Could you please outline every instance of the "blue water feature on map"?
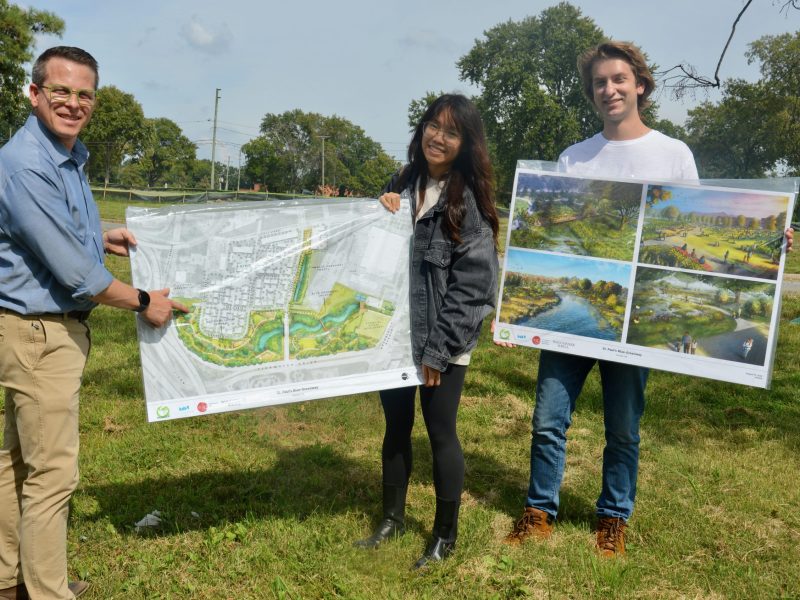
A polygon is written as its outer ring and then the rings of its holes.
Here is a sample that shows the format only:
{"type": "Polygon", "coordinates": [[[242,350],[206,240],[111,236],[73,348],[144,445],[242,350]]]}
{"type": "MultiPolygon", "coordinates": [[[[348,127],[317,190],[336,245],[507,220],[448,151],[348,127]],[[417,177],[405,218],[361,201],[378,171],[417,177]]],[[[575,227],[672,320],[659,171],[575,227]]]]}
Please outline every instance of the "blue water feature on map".
{"type": "Polygon", "coordinates": [[[283,325],[275,328],[262,334],[259,338],[256,345],[256,351],[259,353],[264,351],[270,339],[275,336],[283,334],[283,325]]]}
{"type": "Polygon", "coordinates": [[[359,303],[353,303],[346,306],[340,314],[336,315],[325,315],[320,321],[313,325],[311,325],[301,322],[295,322],[290,327],[290,333],[293,335],[299,332],[308,333],[316,333],[323,329],[323,325],[334,324],[339,324],[345,321],[355,312],[359,309],[359,303]]]}
{"type": "Polygon", "coordinates": [[[346,306],[342,313],[338,315],[327,315],[322,318],[322,321],[326,324],[330,322],[336,323],[338,324],[343,322],[348,319],[351,315],[359,309],[360,305],[357,303],[353,303],[346,306]]]}
{"type": "Polygon", "coordinates": [[[562,300],[560,304],[551,309],[532,317],[524,317],[516,323],[520,325],[582,336],[608,340],[619,340],[619,334],[600,316],[595,308],[585,299],[569,294],[559,294],[562,300]]]}

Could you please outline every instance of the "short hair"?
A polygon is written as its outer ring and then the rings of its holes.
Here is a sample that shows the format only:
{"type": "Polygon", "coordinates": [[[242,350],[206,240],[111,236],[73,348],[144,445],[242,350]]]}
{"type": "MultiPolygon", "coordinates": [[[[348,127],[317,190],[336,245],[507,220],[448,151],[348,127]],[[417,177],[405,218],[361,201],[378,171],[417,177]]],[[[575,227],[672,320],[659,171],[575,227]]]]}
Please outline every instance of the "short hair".
{"type": "Polygon", "coordinates": [[[84,50],[76,47],[68,46],[57,46],[48,49],[41,54],[35,62],[32,71],[32,82],[38,86],[42,86],[46,78],[46,66],[48,61],[53,58],[63,58],[70,61],[87,66],[92,70],[95,76],[95,89],[97,89],[99,82],[98,64],[95,58],[90,54],[84,50]]]}
{"type": "Polygon", "coordinates": [[[630,65],[636,79],[636,83],[645,86],[642,94],[638,96],[637,105],[640,113],[650,105],[649,96],[655,88],[655,81],[651,73],[644,56],[640,49],[632,43],[608,40],[584,52],[579,58],[577,63],[583,86],[583,90],[590,102],[594,105],[592,70],[595,63],[601,60],[612,59],[621,59],[630,65]]]}

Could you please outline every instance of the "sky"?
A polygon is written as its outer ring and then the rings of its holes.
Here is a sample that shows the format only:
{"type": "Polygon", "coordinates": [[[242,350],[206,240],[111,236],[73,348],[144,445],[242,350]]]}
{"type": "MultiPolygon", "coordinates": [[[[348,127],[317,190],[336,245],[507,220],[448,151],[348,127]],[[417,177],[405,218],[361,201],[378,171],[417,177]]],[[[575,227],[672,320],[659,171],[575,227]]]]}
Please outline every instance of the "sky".
{"type": "MultiPolygon", "coordinates": [[[[476,89],[459,80],[456,63],[490,27],[509,20],[521,20],[557,3],[553,0],[339,0],[229,0],[220,3],[203,0],[104,0],[14,0],[17,4],[52,11],[66,21],[63,37],[39,36],[36,53],[56,44],[79,45],[99,60],[101,85],[113,85],[136,96],[148,118],[166,117],[176,122],[198,147],[198,158],[210,158],[215,90],[220,87],[216,159],[236,166],[241,145],[256,136],[263,115],[296,109],[344,117],[359,126],[391,155],[403,158],[409,139],[407,112],[409,103],[431,91],[478,93],[476,89]]],[[[743,0],[572,0],[608,37],[635,42],[647,52],[649,60],[663,68],[681,63],[692,63],[701,74],[712,76],[735,17],[744,5],[743,0]]],[[[759,79],[756,66],[747,64],[744,54],[748,44],[762,36],[800,31],[800,11],[779,12],[783,0],[754,0],[738,26],[721,70],[721,78],[759,79]]],[[[662,116],[682,124],[688,110],[707,99],[716,100],[719,96],[703,94],[677,102],[665,95],[658,97],[662,116]]]]}
{"type": "Polygon", "coordinates": [[[603,280],[616,282],[625,287],[629,284],[631,267],[630,263],[621,263],[590,258],[570,256],[510,248],[508,257],[507,270],[515,272],[554,278],[567,277],[587,278],[593,281],[603,280]]]}
{"type": "Polygon", "coordinates": [[[743,214],[750,217],[763,218],[787,211],[788,197],[781,195],[767,195],[762,193],[715,190],[671,186],[667,188],[672,192],[672,198],[668,201],[660,202],[654,206],[655,211],[660,213],[664,208],[675,206],[684,214],[692,212],[709,213],[723,213],[735,215],[743,214]]]}

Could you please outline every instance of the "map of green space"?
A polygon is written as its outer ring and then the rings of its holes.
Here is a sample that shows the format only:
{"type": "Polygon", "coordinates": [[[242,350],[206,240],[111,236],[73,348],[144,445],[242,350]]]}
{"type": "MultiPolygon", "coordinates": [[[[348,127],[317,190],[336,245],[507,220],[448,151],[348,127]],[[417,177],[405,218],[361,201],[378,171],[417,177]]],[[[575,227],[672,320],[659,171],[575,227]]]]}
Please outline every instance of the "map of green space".
{"type": "Polygon", "coordinates": [[[190,351],[206,362],[227,367],[247,366],[292,359],[306,359],[369,349],[375,347],[383,337],[395,311],[395,304],[384,300],[377,306],[368,302],[366,295],[337,282],[333,284],[321,308],[316,309],[305,302],[313,275],[313,250],[306,250],[300,258],[287,310],[266,310],[252,311],[249,316],[247,329],[244,335],[236,339],[212,337],[202,330],[201,325],[204,300],[196,298],[177,299],[191,308],[190,313],[177,317],[176,322],[179,338],[190,351]]]}

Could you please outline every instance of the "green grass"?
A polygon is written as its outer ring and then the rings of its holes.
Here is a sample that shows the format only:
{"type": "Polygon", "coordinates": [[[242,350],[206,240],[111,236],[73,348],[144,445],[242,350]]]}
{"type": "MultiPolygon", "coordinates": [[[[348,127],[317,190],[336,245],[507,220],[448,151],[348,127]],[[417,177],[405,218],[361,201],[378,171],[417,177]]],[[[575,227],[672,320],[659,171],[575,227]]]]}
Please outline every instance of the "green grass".
{"type": "MultiPolygon", "coordinates": [[[[636,511],[630,523],[627,559],[599,560],[592,547],[593,504],[599,491],[603,433],[599,378],[593,372],[580,398],[570,435],[560,517],[552,541],[510,549],[500,542],[521,513],[528,477],[531,409],[538,351],[494,347],[485,330],[468,374],[459,416],[459,430],[467,467],[457,552],[422,576],[409,571],[428,537],[434,508],[430,453],[420,413],[414,435],[415,467],[409,494],[407,535],[375,551],[360,551],[350,545],[374,526],[380,505],[380,447],[384,422],[376,393],[155,424],[146,424],[133,315],[101,307],[91,317],[93,345],[81,396],[81,483],[75,495],[69,533],[70,576],[92,581],[91,598],[115,599],[410,598],[642,598],[767,599],[800,597],[800,406],[797,401],[800,327],[786,322],[800,313],[800,297],[790,297],[784,304],[773,386],[771,392],[653,370],[648,388],[648,408],[642,424],[641,466],[636,511]],[[156,508],[165,515],[164,528],[148,537],[134,533],[133,523],[156,508]]],[[[127,261],[110,258],[112,270],[126,278],[127,261]]]]}
{"type": "MultiPolygon", "coordinates": [[[[800,328],[785,321],[800,312],[800,299],[786,301],[773,389],[766,391],[654,371],[649,385],[648,408],[642,427],[642,457],[637,510],[631,522],[628,558],[601,561],[592,550],[592,507],[599,489],[602,446],[602,406],[597,376],[593,373],[581,397],[571,432],[559,523],[552,541],[511,550],[500,542],[521,511],[528,474],[529,422],[538,352],[522,348],[510,350],[493,347],[485,331],[468,376],[458,424],[467,464],[458,553],[422,577],[408,570],[424,546],[434,514],[430,454],[420,414],[413,441],[416,461],[409,497],[407,535],[377,551],[361,552],[350,545],[373,527],[380,502],[380,448],[383,420],[376,393],[148,425],[145,420],[133,315],[100,307],[92,317],[93,346],[81,397],[81,484],[75,496],[69,538],[71,576],[91,580],[96,598],[680,598],[787,598],[800,596],[796,570],[800,560],[800,408],[796,400],[800,328]],[[155,508],[165,513],[165,526],[153,536],[136,535],[132,524],[155,508]]],[[[124,277],[125,261],[113,259],[112,268],[124,277]]]]}
{"type": "Polygon", "coordinates": [[[788,253],[786,259],[784,272],[788,274],[800,274],[800,238],[798,238],[798,249],[788,253]]]}
{"type": "Polygon", "coordinates": [[[128,206],[136,206],[152,208],[160,206],[154,202],[136,201],[129,202],[120,200],[110,199],[103,200],[99,193],[95,193],[95,199],[99,209],[102,219],[106,221],[123,223],[125,220],[125,211],[128,206]]]}

